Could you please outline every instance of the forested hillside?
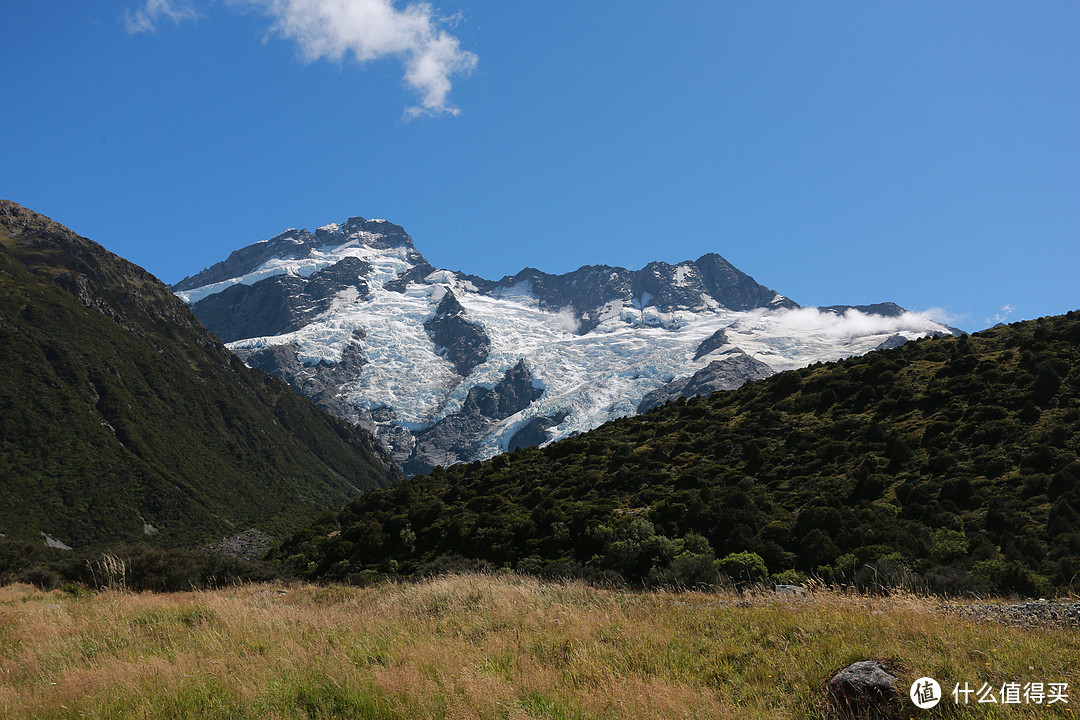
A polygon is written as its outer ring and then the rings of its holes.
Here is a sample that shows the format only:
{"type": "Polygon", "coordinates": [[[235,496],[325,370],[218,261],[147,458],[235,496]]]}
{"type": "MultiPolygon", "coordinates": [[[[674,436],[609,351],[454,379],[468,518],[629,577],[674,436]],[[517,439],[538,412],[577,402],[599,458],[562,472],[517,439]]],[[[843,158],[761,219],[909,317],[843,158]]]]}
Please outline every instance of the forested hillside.
{"type": "Polygon", "coordinates": [[[1080,571],[1080,313],[1072,312],[956,338],[925,339],[837,363],[788,372],[707,398],[676,402],[543,448],[520,449],[485,462],[442,469],[361,496],[335,518],[301,532],[278,551],[278,558],[311,577],[358,580],[386,572],[408,573],[475,560],[520,571],[659,582],[706,583],[720,570],[737,579],[794,579],[806,574],[859,585],[907,583],[936,590],[1040,593],[1079,585],[1080,571]]]}
{"type": "Polygon", "coordinates": [[[45,217],[7,201],[0,201],[0,392],[0,537],[42,545],[44,534],[52,545],[81,548],[144,540],[162,545],[201,543],[256,526],[280,534],[303,526],[322,510],[340,506],[366,489],[387,484],[401,474],[366,432],[330,416],[275,377],[248,368],[199,323],[182,302],[149,273],[45,217]]]}

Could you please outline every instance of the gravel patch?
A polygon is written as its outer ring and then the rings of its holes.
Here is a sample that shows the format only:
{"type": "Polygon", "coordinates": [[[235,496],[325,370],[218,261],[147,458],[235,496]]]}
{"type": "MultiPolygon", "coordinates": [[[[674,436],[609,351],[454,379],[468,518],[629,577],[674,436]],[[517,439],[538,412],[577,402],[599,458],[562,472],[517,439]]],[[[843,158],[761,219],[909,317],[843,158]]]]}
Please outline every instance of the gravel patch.
{"type": "Polygon", "coordinates": [[[999,623],[1023,627],[1049,627],[1060,626],[1075,627],[1080,626],[1080,602],[1064,601],[1029,601],[1017,603],[1002,604],[996,603],[980,603],[961,605],[944,605],[939,608],[943,613],[954,615],[964,619],[999,623]]]}
{"type": "Polygon", "coordinates": [[[228,538],[223,539],[210,546],[211,550],[224,555],[251,560],[263,557],[274,543],[273,537],[262,531],[253,528],[228,538]]]}

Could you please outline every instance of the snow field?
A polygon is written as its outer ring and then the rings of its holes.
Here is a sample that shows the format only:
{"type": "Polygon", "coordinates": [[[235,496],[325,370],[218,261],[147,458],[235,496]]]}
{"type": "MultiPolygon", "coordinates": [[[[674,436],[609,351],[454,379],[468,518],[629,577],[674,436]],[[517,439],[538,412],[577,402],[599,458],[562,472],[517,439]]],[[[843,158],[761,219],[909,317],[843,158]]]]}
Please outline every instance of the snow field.
{"type": "MultiPolygon", "coordinates": [[[[373,268],[364,278],[371,292],[364,298],[352,287],[337,294],[329,309],[300,330],[276,336],[245,339],[229,344],[234,348],[255,348],[295,342],[302,363],[337,362],[347,345],[360,344],[366,363],[357,379],[343,387],[341,397],[356,408],[392,407],[397,425],[419,431],[459,409],[472,386],[492,387],[523,357],[543,395],[525,410],[498,423],[484,441],[484,458],[505,451],[511,436],[533,417],[567,411],[569,416],[553,431],[553,440],[588,430],[610,419],[633,414],[644,395],[672,379],[692,374],[735,347],[780,371],[868,352],[895,333],[910,339],[946,328],[915,312],[891,318],[850,311],[840,316],[815,309],[731,311],[704,297],[702,308],[663,313],[644,296],[629,305],[613,300],[600,308],[601,325],[585,335],[575,335],[576,321],[569,309],[542,309],[526,281],[485,296],[452,272],[439,269],[400,293],[384,288],[411,268],[407,246],[378,250],[365,244],[365,233],[358,233],[339,246],[313,249],[306,258],[276,257],[244,276],[177,294],[190,303],[237,283],[250,284],[277,274],[308,276],[349,256],[364,260],[373,268]],[[439,353],[423,328],[446,292],[453,292],[466,311],[466,319],[483,327],[491,341],[488,359],[463,380],[439,353]],[[731,344],[696,361],[692,359],[701,341],[723,328],[731,344]]],[[[692,267],[679,266],[675,282],[687,282],[692,267]]]]}

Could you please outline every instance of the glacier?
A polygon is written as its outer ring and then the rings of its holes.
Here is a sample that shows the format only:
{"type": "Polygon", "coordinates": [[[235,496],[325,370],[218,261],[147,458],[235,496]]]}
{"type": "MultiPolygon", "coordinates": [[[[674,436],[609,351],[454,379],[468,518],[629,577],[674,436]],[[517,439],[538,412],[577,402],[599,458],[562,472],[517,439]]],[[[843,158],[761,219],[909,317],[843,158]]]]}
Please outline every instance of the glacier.
{"type": "Polygon", "coordinates": [[[545,443],[586,431],[612,419],[634,414],[645,395],[677,378],[690,376],[724,355],[740,351],[777,372],[866,353],[888,342],[954,332],[926,316],[898,308],[886,315],[846,306],[823,309],[804,307],[757,283],[713,254],[672,266],[656,262],[637,272],[595,265],[560,277],[530,270],[496,281],[430,266],[398,225],[355,218],[321,227],[314,234],[295,230],[242,249],[226,260],[173,287],[215,333],[214,321],[233,306],[224,293],[251,293],[250,307],[286,307],[300,325],[274,334],[232,339],[227,345],[247,361],[274,347],[296,357],[294,365],[267,367],[338,415],[368,427],[411,472],[424,472],[433,464],[417,458],[416,438],[463,410],[477,412],[466,400],[474,389],[494,390],[523,359],[532,386],[543,393],[509,417],[491,417],[474,424],[478,437],[454,440],[464,449],[448,450],[457,462],[484,459],[508,450],[515,435],[534,420],[548,419],[545,443]],[[486,356],[463,378],[425,327],[448,292],[461,304],[463,319],[487,337],[486,356]],[[362,259],[364,272],[354,285],[329,285],[317,300],[321,311],[309,318],[312,306],[287,307],[298,298],[292,278],[309,279],[347,258],[362,259]],[[316,380],[350,354],[359,357],[358,370],[327,384],[316,380]],[[702,343],[722,330],[722,341],[701,354],[702,343]]]}

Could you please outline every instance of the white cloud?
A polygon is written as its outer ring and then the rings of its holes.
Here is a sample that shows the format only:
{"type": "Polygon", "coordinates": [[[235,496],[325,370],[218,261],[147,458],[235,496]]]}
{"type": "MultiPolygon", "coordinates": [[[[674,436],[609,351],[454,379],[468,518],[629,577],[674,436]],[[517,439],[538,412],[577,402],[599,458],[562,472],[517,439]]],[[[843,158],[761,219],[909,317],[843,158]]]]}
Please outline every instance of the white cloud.
{"type": "Polygon", "coordinates": [[[1001,308],[1001,312],[997,313],[992,317],[985,319],[987,323],[1006,323],[1012,315],[1016,312],[1015,308],[1010,304],[1006,304],[1001,308]]]}
{"type": "Polygon", "coordinates": [[[574,309],[568,306],[560,310],[556,315],[557,320],[561,329],[572,334],[577,334],[580,330],[580,323],[575,314],[574,309]]]}
{"type": "MultiPolygon", "coordinates": [[[[307,61],[323,59],[341,61],[351,56],[361,63],[389,57],[398,59],[403,65],[405,82],[420,94],[420,104],[405,110],[408,117],[429,114],[459,114],[459,110],[448,102],[452,76],[467,74],[475,68],[478,58],[474,53],[462,49],[459,40],[444,29],[453,19],[438,16],[432,6],[425,2],[413,2],[399,9],[395,0],[225,0],[230,6],[257,9],[271,19],[273,32],[296,42],[307,61]]],[[[154,32],[162,19],[178,23],[200,17],[190,0],[145,0],[141,8],[125,11],[123,18],[128,33],[154,32]]]]}
{"type": "Polygon", "coordinates": [[[943,325],[957,325],[971,319],[965,314],[958,315],[951,313],[943,308],[938,307],[934,307],[923,311],[918,314],[928,318],[943,325]]]}
{"type": "Polygon", "coordinates": [[[191,7],[181,2],[177,3],[172,0],[146,0],[142,7],[133,11],[125,8],[123,18],[126,30],[130,34],[145,32],[155,32],[157,23],[163,19],[171,20],[174,24],[178,24],[186,20],[193,20],[198,18],[198,13],[191,7]]]}
{"type": "Polygon", "coordinates": [[[420,105],[407,109],[408,116],[448,113],[456,115],[460,111],[448,103],[452,75],[469,73],[476,65],[478,56],[461,48],[459,40],[443,29],[448,20],[437,17],[431,5],[419,1],[398,9],[393,0],[247,0],[249,4],[259,8],[273,19],[273,30],[282,36],[296,41],[307,60],[326,59],[339,62],[351,55],[360,63],[387,57],[398,57],[404,65],[406,83],[422,95],[420,105]]]}
{"type": "Polygon", "coordinates": [[[937,313],[933,310],[920,313],[906,311],[900,315],[893,317],[865,313],[852,308],[841,314],[821,311],[812,307],[771,312],[772,320],[777,326],[800,332],[811,332],[828,337],[839,338],[847,338],[878,334],[908,332],[926,334],[945,331],[944,322],[933,317],[937,313]]]}

